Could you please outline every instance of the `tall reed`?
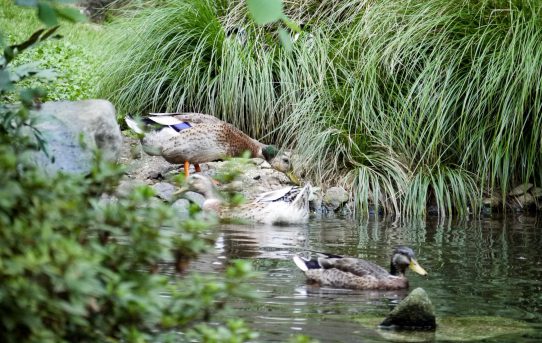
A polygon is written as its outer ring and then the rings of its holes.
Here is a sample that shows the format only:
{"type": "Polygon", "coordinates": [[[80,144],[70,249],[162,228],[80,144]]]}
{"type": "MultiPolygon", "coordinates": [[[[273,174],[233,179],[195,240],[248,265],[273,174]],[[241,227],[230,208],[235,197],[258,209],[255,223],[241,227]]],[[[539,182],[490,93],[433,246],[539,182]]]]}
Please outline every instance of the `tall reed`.
{"type": "Polygon", "coordinates": [[[504,197],[512,186],[527,181],[541,185],[542,111],[542,2],[535,0],[438,0],[330,1],[302,0],[286,2],[286,13],[304,26],[304,31],[294,42],[292,52],[286,52],[279,46],[273,26],[255,27],[247,17],[244,1],[170,0],[157,7],[150,7],[110,27],[109,62],[101,86],[101,95],[110,97],[122,112],[145,112],[149,110],[182,110],[207,112],[229,121],[256,138],[278,141],[295,149],[299,156],[296,165],[316,183],[341,183],[351,190],[358,213],[369,213],[369,203],[382,205],[383,209],[407,216],[424,216],[428,204],[436,204],[441,215],[478,213],[481,199],[486,193],[497,193],[504,197]]]}

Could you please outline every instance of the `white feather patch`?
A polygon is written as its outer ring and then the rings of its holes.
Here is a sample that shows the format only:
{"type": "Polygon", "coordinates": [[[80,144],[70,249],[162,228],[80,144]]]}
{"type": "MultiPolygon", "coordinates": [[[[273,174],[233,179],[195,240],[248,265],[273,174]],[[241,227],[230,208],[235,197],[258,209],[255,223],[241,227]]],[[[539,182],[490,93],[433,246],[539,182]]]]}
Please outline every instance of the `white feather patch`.
{"type": "Polygon", "coordinates": [[[125,121],[129,128],[133,130],[135,133],[142,134],[143,132],[143,131],[139,126],[137,122],[128,116],[126,116],[125,119],[125,121]]]}
{"type": "Polygon", "coordinates": [[[147,118],[158,124],[167,126],[176,125],[182,123],[183,121],[171,116],[152,116],[147,118]]]}
{"type": "Polygon", "coordinates": [[[283,197],[287,194],[292,190],[293,186],[283,188],[263,193],[260,195],[254,200],[257,202],[269,202],[274,201],[283,197]]]}
{"type": "Polygon", "coordinates": [[[308,268],[305,263],[303,259],[297,255],[294,255],[293,258],[294,263],[295,263],[298,268],[305,272],[308,271],[308,268]]]}

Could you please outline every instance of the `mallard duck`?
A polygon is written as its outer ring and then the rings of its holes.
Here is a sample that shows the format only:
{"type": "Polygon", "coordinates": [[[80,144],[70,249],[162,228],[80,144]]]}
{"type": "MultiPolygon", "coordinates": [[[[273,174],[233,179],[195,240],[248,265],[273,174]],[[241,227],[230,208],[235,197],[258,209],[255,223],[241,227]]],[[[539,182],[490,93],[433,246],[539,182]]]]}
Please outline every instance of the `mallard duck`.
{"type": "Polygon", "coordinates": [[[195,169],[198,173],[200,169],[199,164],[223,159],[227,157],[234,157],[241,156],[245,151],[249,151],[252,157],[261,157],[270,162],[278,153],[278,149],[272,145],[265,145],[250,137],[230,124],[220,120],[214,116],[197,113],[151,113],[151,115],[142,119],[145,128],[141,128],[138,122],[129,117],[124,118],[129,128],[141,136],[141,140],[144,151],[150,155],[161,156],[169,162],[175,164],[184,164],[184,174],[188,177],[190,163],[194,164],[195,169]]]}
{"type": "Polygon", "coordinates": [[[411,248],[404,246],[399,246],[394,249],[391,259],[391,264],[389,273],[383,268],[371,262],[361,259],[345,257],[329,254],[322,254],[325,256],[314,259],[305,259],[295,254],[293,258],[296,265],[306,274],[307,278],[322,285],[340,288],[384,290],[391,290],[408,288],[409,284],[405,274],[407,267],[421,275],[427,275],[427,273],[417,262],[414,257],[414,252],[411,248]]]}
{"type": "Polygon", "coordinates": [[[222,198],[217,188],[210,178],[200,174],[192,174],[188,178],[181,192],[189,190],[203,194],[205,198],[202,208],[205,211],[211,211],[216,213],[222,218],[234,218],[267,224],[298,224],[307,222],[309,215],[309,200],[311,189],[310,183],[302,187],[292,186],[269,192],[263,193],[254,200],[250,202],[231,208],[225,206],[222,198]]]}

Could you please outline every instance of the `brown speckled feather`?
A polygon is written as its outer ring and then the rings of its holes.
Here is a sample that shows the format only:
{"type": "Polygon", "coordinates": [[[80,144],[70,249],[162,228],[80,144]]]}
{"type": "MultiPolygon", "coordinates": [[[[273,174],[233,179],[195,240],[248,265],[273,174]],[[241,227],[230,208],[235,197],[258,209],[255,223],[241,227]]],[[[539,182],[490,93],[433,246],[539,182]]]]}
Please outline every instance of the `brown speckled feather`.
{"type": "Polygon", "coordinates": [[[194,164],[209,162],[223,159],[227,157],[234,157],[241,156],[245,151],[249,151],[252,157],[263,157],[261,149],[264,145],[253,139],[232,125],[210,115],[195,113],[169,114],[154,114],[150,119],[163,125],[160,130],[151,131],[146,133],[142,140],[143,145],[146,152],[153,155],[161,155],[170,163],[179,164],[187,161],[194,164]],[[171,126],[182,122],[191,124],[191,126],[178,131],[171,126]]]}
{"type": "Polygon", "coordinates": [[[389,275],[385,278],[379,278],[373,275],[358,276],[351,273],[342,271],[333,267],[332,269],[310,269],[305,272],[307,278],[325,286],[340,288],[359,289],[370,289],[391,290],[408,288],[408,280],[403,276],[395,276],[389,275]]]}

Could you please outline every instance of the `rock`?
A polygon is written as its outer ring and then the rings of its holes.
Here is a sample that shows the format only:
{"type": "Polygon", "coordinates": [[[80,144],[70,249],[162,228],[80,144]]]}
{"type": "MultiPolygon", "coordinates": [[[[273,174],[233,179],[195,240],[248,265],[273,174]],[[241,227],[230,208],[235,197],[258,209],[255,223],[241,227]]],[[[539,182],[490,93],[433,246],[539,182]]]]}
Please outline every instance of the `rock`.
{"type": "Polygon", "coordinates": [[[534,196],[528,193],[526,193],[521,195],[514,198],[514,202],[518,209],[523,209],[530,206],[534,205],[536,201],[536,200],[534,196]]]}
{"type": "Polygon", "coordinates": [[[116,189],[115,194],[116,195],[120,197],[125,197],[129,195],[135,188],[147,185],[146,183],[140,180],[134,179],[122,179],[116,189]]]}
{"type": "Polygon", "coordinates": [[[231,192],[241,192],[244,188],[245,185],[241,181],[237,180],[235,180],[231,182],[226,184],[221,187],[220,187],[222,191],[231,192]]]}
{"type": "Polygon", "coordinates": [[[177,199],[172,205],[172,207],[175,211],[179,219],[185,219],[189,217],[189,213],[190,201],[186,199],[177,199]]]}
{"type": "MultiPolygon", "coordinates": [[[[383,329],[377,329],[377,333],[387,340],[397,342],[462,342],[488,340],[492,342],[503,341],[515,341],[510,339],[511,335],[518,336],[522,335],[528,337],[535,334],[535,329],[529,323],[515,320],[508,318],[489,316],[465,316],[461,317],[438,317],[438,328],[434,331],[423,331],[403,330],[399,331],[383,329]],[[508,340],[501,338],[507,336],[508,340]]],[[[366,314],[355,319],[366,328],[374,328],[383,319],[374,315],[366,314]]]]}
{"type": "Polygon", "coordinates": [[[196,204],[201,207],[202,207],[205,200],[205,197],[202,195],[196,192],[189,191],[184,193],[183,194],[183,198],[190,201],[191,202],[196,204]]]}
{"type": "Polygon", "coordinates": [[[155,191],[156,192],[156,196],[161,199],[167,201],[171,201],[175,192],[178,188],[169,183],[165,182],[160,182],[158,183],[153,185],[152,187],[155,191]]]}
{"type": "Polygon", "coordinates": [[[404,329],[433,330],[436,328],[436,319],[433,306],[428,296],[423,288],[416,288],[392,310],[380,325],[382,327],[388,327],[404,329]]]}
{"type": "Polygon", "coordinates": [[[349,194],[344,188],[340,187],[330,187],[325,193],[323,199],[323,203],[332,210],[336,210],[344,203],[349,200],[349,194]]]}
{"type": "Polygon", "coordinates": [[[314,187],[313,186],[311,195],[309,198],[309,208],[313,211],[320,213],[322,209],[322,204],[323,198],[322,191],[320,187],[314,187]]]}
{"type": "Polygon", "coordinates": [[[87,173],[91,168],[93,156],[92,150],[96,148],[101,149],[104,159],[116,162],[120,154],[122,143],[122,138],[119,127],[116,121],[116,113],[113,105],[105,100],[84,100],[76,101],[45,102],[36,113],[38,120],[36,127],[42,134],[47,144],[48,153],[55,159],[51,161],[43,152],[39,152],[33,157],[37,164],[49,173],[55,173],[59,171],[71,173],[87,173]],[[80,145],[86,146],[86,150],[80,145]]]}
{"type": "Polygon", "coordinates": [[[531,195],[536,198],[542,197],[542,188],[540,187],[534,187],[530,189],[530,191],[531,195]]]}
{"type": "Polygon", "coordinates": [[[495,195],[491,195],[491,196],[484,198],[483,201],[484,206],[486,206],[492,208],[496,208],[502,205],[502,198],[499,196],[495,195]]]}
{"type": "Polygon", "coordinates": [[[530,183],[527,183],[520,185],[511,190],[509,193],[510,196],[518,196],[523,194],[527,192],[533,185],[530,183]]]}

